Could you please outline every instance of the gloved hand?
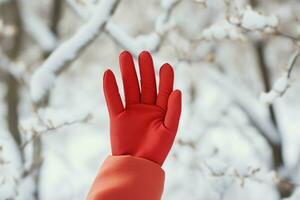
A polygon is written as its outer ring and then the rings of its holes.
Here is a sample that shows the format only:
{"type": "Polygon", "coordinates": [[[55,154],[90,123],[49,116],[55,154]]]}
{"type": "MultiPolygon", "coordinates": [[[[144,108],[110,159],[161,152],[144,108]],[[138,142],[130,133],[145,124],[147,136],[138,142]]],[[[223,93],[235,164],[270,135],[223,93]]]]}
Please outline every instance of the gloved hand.
{"type": "Polygon", "coordinates": [[[106,71],[103,78],[104,84],[104,91],[110,117],[110,137],[111,141],[112,155],[129,155],[142,158],[147,159],[162,165],[168,154],[172,146],[178,127],[181,111],[181,92],[178,90],[173,91],[173,87],[174,73],[172,68],[169,64],[165,64],[161,67],[160,72],[159,91],[157,95],[155,76],[152,58],[149,52],[144,51],[140,54],[138,59],[140,72],[141,84],[141,90],[140,90],[136,72],[132,56],[129,52],[125,51],[120,54],[119,60],[124,89],[125,99],[125,108],[123,105],[118,89],[114,74],[110,69],[106,71]]]}

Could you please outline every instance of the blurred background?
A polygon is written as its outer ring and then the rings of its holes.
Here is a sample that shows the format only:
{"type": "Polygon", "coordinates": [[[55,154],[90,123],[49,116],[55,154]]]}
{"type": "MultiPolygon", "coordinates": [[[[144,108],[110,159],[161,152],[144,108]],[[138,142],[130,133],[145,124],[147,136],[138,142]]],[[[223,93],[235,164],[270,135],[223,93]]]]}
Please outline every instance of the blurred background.
{"type": "Polygon", "coordinates": [[[110,153],[108,117],[102,90],[102,74],[108,68],[112,68],[120,82],[118,56],[121,51],[128,50],[137,57],[140,51],[147,50],[153,53],[156,72],[165,61],[171,63],[175,69],[175,86],[183,91],[183,111],[177,139],[164,166],[166,173],[166,181],[163,199],[170,200],[280,200],[300,200],[300,81],[299,56],[300,46],[300,2],[296,0],[270,0],[266,1],[250,0],[155,0],[149,1],[125,0],[0,0],[0,188],[0,199],[37,200],[75,200],[84,199],[102,162],[110,153]]]}

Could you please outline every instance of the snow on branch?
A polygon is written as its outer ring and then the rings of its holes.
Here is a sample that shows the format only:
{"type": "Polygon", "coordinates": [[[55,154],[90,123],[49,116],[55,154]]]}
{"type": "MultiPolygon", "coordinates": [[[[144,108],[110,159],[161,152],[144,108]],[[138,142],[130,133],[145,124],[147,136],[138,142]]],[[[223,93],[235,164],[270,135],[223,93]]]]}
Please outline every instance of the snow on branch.
{"type": "Polygon", "coordinates": [[[158,34],[162,35],[175,26],[175,22],[170,19],[172,12],[178,4],[179,4],[180,0],[162,0],[161,3],[161,7],[163,8],[163,12],[157,17],[155,24],[155,30],[158,34]]]}
{"type": "Polygon", "coordinates": [[[46,60],[35,72],[32,77],[30,85],[30,91],[32,100],[36,103],[39,103],[44,100],[47,96],[49,92],[54,86],[55,80],[59,73],[63,71],[66,67],[69,62],[74,60],[78,56],[79,52],[85,48],[103,29],[105,25],[114,11],[119,1],[120,0],[102,0],[99,4],[95,10],[94,14],[88,22],[84,25],[70,38],[61,44],[46,60]]]}
{"type": "Polygon", "coordinates": [[[42,49],[48,52],[52,51],[57,45],[58,42],[57,39],[50,29],[50,28],[47,27],[46,23],[42,21],[40,17],[36,16],[30,8],[29,2],[25,0],[19,0],[20,6],[20,11],[21,19],[24,25],[24,30],[40,45],[42,49]]]}
{"type": "MultiPolygon", "coordinates": [[[[152,52],[157,50],[161,42],[162,36],[164,34],[173,27],[175,24],[170,18],[171,13],[176,6],[181,0],[161,0],[161,6],[163,10],[162,14],[157,17],[155,23],[155,30],[149,34],[139,35],[137,37],[133,37],[124,31],[121,27],[110,21],[108,21],[105,27],[105,30],[112,39],[118,44],[131,52],[136,56],[143,50],[147,50],[152,52]]],[[[87,11],[90,9],[86,8],[82,9],[82,7],[76,1],[72,0],[67,0],[67,2],[74,12],[80,17],[84,20],[88,20],[90,14],[93,10],[87,11]]]]}
{"type": "Polygon", "coordinates": [[[10,74],[15,77],[15,78],[19,80],[23,78],[24,77],[22,77],[24,73],[25,67],[23,64],[24,63],[17,63],[12,61],[8,56],[4,54],[4,53],[0,48],[0,72],[1,70],[3,71],[10,74]]]}
{"type": "Polygon", "coordinates": [[[136,37],[132,37],[130,36],[123,30],[119,27],[113,23],[108,23],[106,26],[106,30],[113,39],[124,48],[129,50],[136,56],[143,50],[147,49],[149,51],[154,51],[158,46],[160,42],[160,36],[154,32],[146,35],[140,35],[136,37]]]}
{"type": "Polygon", "coordinates": [[[238,14],[235,16],[226,16],[224,19],[213,24],[209,27],[203,30],[200,36],[200,40],[220,40],[227,39],[236,40],[240,40],[244,41],[246,38],[244,34],[250,31],[257,31],[265,33],[272,33],[276,32],[277,33],[276,29],[279,24],[279,19],[274,15],[264,15],[254,10],[249,6],[247,6],[246,9],[238,11],[238,14]]]}
{"type": "Polygon", "coordinates": [[[241,17],[242,15],[241,26],[243,27],[250,30],[262,30],[267,28],[271,28],[274,29],[278,26],[279,22],[278,18],[274,15],[271,15],[267,16],[260,13],[254,10],[249,6],[242,12],[241,17]]]}
{"type": "Polygon", "coordinates": [[[171,13],[176,6],[181,0],[161,0],[161,6],[163,10],[162,14],[157,17],[155,23],[155,30],[148,34],[140,35],[136,37],[132,37],[119,27],[111,22],[108,22],[106,26],[106,30],[113,39],[121,46],[129,50],[136,56],[143,50],[154,51],[158,49],[162,39],[162,36],[170,29],[176,25],[170,18],[171,13]]]}
{"type": "Polygon", "coordinates": [[[288,90],[289,86],[290,79],[292,70],[294,66],[296,61],[300,54],[300,51],[297,49],[290,57],[285,69],[286,69],[285,73],[278,79],[275,82],[272,88],[269,92],[265,93],[266,92],[261,93],[260,97],[261,101],[268,104],[272,104],[276,99],[284,95],[287,90],[288,90]]]}
{"type": "Polygon", "coordinates": [[[225,39],[238,40],[245,40],[245,37],[239,29],[234,25],[230,23],[226,20],[220,22],[218,22],[207,28],[203,30],[203,31],[200,37],[200,40],[221,40],[225,39]]]}
{"type": "Polygon", "coordinates": [[[72,10],[76,12],[75,13],[83,19],[86,20],[88,20],[92,13],[90,8],[89,10],[89,7],[83,6],[82,3],[77,2],[79,1],[73,0],[66,0],[66,1],[72,10]]]}
{"type": "MultiPolygon", "coordinates": [[[[279,24],[279,20],[277,16],[275,15],[266,15],[253,9],[252,7],[248,5],[245,9],[237,10],[237,14],[234,15],[229,13],[225,14],[227,15],[226,17],[230,23],[237,26],[241,28],[249,31],[274,32],[278,26],[279,24]]],[[[227,10],[229,9],[228,7],[227,10]]]]}

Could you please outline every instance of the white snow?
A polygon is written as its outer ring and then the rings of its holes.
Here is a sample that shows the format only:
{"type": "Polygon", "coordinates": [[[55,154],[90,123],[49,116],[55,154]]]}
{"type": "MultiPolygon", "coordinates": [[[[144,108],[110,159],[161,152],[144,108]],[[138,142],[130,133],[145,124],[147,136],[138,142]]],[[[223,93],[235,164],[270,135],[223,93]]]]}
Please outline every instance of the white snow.
{"type": "Polygon", "coordinates": [[[179,1],[180,0],[162,0],[161,2],[162,8],[164,8],[166,10],[170,9],[173,5],[179,1]]]}
{"type": "Polygon", "coordinates": [[[269,27],[273,28],[277,27],[279,22],[278,18],[274,15],[266,16],[261,14],[254,10],[250,7],[247,7],[245,11],[243,12],[241,26],[248,29],[252,30],[263,29],[269,27]]]}
{"type": "Polygon", "coordinates": [[[244,40],[245,38],[241,32],[239,31],[237,27],[231,24],[226,20],[219,22],[214,24],[208,28],[203,30],[202,35],[201,33],[201,38],[207,40],[221,40],[225,39],[240,40],[244,40]]]}
{"type": "Polygon", "coordinates": [[[153,32],[154,33],[151,33],[147,35],[139,35],[136,39],[137,42],[142,49],[146,50],[153,51],[157,48],[160,43],[161,40],[159,35],[158,34],[153,32]]]}
{"type": "Polygon", "coordinates": [[[115,24],[111,22],[107,22],[106,29],[109,33],[114,39],[115,40],[126,49],[130,50],[133,54],[137,56],[140,52],[144,50],[153,51],[157,48],[160,42],[160,36],[156,33],[155,32],[145,35],[139,35],[135,38],[128,35],[125,31],[115,24]]]}
{"type": "MultiPolygon", "coordinates": [[[[55,72],[56,71],[50,71],[52,70],[49,66],[49,68],[38,69],[34,74],[31,80],[31,88],[30,86],[31,96],[32,100],[36,102],[40,101],[43,97],[47,95],[48,90],[49,90],[54,87],[56,77],[55,72]]],[[[44,65],[40,66],[43,67],[44,65]]]]}
{"type": "Polygon", "coordinates": [[[34,180],[32,176],[27,176],[26,178],[22,178],[18,184],[18,192],[16,196],[16,200],[22,200],[29,199],[33,199],[34,194],[35,190],[34,185],[34,180]]]}
{"type": "Polygon", "coordinates": [[[272,90],[267,93],[262,93],[260,97],[261,101],[266,102],[264,103],[270,104],[274,102],[274,100],[281,96],[287,89],[289,86],[289,81],[285,74],[284,76],[275,81],[273,88],[272,86],[272,90]]]}
{"type": "Polygon", "coordinates": [[[85,20],[88,20],[91,16],[93,13],[91,9],[89,9],[89,7],[83,5],[86,5],[79,2],[80,1],[72,0],[68,0],[66,1],[69,5],[76,13],[78,15],[85,20]]]}

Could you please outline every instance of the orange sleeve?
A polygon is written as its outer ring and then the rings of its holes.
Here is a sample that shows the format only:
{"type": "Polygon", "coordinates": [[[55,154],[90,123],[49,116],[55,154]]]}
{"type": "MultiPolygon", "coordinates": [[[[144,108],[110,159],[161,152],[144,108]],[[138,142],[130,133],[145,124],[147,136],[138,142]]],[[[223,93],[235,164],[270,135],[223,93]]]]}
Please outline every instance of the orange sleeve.
{"type": "Polygon", "coordinates": [[[96,178],[92,186],[88,195],[87,200],[156,200],[160,200],[162,195],[164,184],[164,172],[161,167],[157,164],[151,161],[144,159],[131,156],[109,156],[104,162],[97,177],[96,178]]]}

